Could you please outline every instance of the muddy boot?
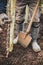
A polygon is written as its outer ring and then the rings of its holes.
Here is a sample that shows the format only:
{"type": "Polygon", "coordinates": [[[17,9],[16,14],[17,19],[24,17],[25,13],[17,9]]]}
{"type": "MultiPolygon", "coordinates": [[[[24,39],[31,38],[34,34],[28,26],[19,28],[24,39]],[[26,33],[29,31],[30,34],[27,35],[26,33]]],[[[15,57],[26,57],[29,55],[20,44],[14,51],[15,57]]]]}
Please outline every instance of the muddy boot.
{"type": "Polygon", "coordinates": [[[32,49],[36,52],[42,51],[41,50],[40,45],[39,47],[37,40],[39,35],[39,31],[40,27],[39,29],[39,23],[33,23],[32,32],[32,36],[33,40],[32,45],[32,49]]]}
{"type": "MultiPolygon", "coordinates": [[[[23,30],[23,23],[19,24],[17,24],[18,29],[18,33],[23,30]]],[[[14,44],[17,44],[18,40],[18,35],[13,41],[14,44]]]]}

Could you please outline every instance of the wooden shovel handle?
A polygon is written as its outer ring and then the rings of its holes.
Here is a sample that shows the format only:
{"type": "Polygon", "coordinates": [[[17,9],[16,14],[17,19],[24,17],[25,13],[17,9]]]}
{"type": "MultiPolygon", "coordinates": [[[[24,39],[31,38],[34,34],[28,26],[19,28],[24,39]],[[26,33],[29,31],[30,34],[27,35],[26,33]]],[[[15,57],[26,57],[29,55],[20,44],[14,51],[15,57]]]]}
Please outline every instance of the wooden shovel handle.
{"type": "Polygon", "coordinates": [[[32,24],[36,14],[39,4],[40,0],[38,0],[38,1],[35,7],[31,20],[26,31],[26,33],[27,35],[30,31],[32,24]]]}

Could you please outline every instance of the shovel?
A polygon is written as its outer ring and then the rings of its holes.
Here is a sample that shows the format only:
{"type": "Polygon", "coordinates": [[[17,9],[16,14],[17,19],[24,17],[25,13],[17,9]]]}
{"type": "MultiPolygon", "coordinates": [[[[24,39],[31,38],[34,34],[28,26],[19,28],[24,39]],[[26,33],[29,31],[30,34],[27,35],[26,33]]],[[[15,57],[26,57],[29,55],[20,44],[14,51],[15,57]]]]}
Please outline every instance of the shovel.
{"type": "Polygon", "coordinates": [[[18,43],[22,45],[20,46],[23,46],[25,48],[29,45],[32,39],[32,37],[27,33],[29,33],[34,19],[39,5],[39,1],[41,0],[38,0],[38,1],[35,7],[31,20],[26,31],[27,32],[20,32],[18,35],[18,43]]]}

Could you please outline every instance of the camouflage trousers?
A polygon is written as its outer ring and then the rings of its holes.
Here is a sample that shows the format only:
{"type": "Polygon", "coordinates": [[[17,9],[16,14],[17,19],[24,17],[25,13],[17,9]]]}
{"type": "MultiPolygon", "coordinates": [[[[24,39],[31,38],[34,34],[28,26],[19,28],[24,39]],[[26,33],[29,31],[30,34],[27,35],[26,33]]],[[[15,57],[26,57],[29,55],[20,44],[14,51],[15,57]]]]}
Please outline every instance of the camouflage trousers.
{"type": "MultiPolygon", "coordinates": [[[[24,22],[25,18],[25,13],[26,5],[30,6],[29,7],[28,22],[31,20],[31,19],[35,6],[37,2],[37,0],[16,0],[16,22],[20,27],[23,22],[24,22]],[[20,24],[19,25],[19,23],[20,23],[20,24]]],[[[40,22],[39,24],[40,20],[40,9],[38,8],[36,15],[34,19],[34,22],[32,26],[32,33],[31,31],[33,39],[37,39],[38,38],[39,30],[39,26],[40,22]]],[[[22,27],[21,26],[21,28],[22,28],[22,27]]]]}

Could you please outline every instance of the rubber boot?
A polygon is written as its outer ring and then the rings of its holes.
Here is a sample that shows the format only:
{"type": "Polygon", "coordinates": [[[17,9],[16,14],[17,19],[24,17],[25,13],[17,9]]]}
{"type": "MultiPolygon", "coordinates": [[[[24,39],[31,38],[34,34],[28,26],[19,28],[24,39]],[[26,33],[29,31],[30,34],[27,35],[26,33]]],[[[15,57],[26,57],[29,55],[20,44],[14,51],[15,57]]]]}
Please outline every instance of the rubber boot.
{"type": "Polygon", "coordinates": [[[32,49],[36,52],[42,51],[41,50],[41,49],[39,45],[38,44],[37,40],[39,35],[40,23],[36,22],[38,23],[33,23],[32,30],[32,39],[33,37],[32,45],[32,49]]]}
{"type": "MultiPolygon", "coordinates": [[[[17,24],[18,29],[18,33],[23,30],[23,23],[19,24],[17,24]]],[[[17,44],[18,40],[18,36],[13,40],[13,44],[17,44]]]]}

